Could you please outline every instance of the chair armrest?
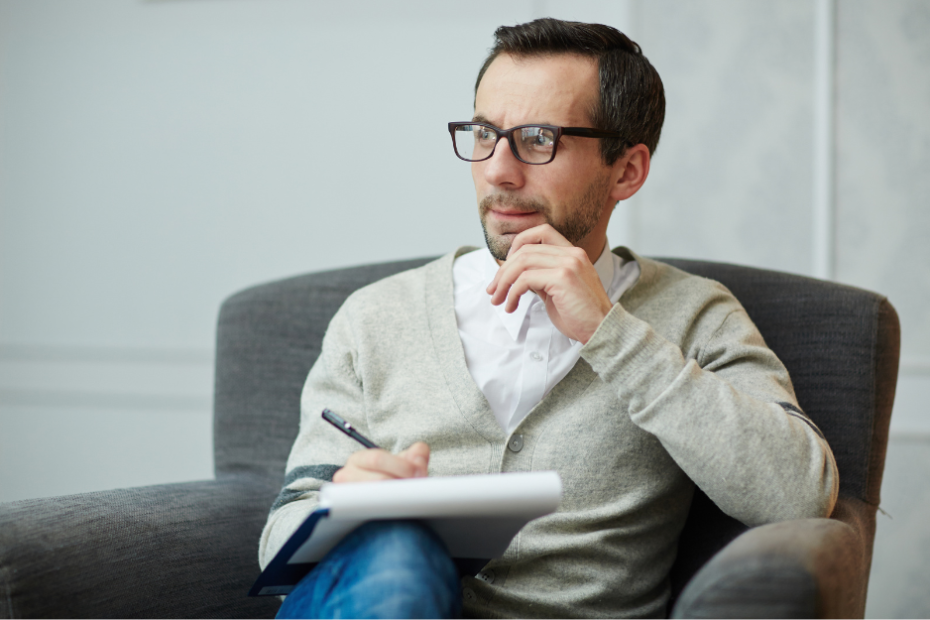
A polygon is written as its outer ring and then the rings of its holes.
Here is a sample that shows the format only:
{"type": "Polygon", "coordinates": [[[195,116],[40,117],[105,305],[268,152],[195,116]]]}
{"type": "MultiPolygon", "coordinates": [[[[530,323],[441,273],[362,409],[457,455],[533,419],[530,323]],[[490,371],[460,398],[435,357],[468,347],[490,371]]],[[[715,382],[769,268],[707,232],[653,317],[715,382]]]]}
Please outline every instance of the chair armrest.
{"type": "Polygon", "coordinates": [[[699,571],[684,589],[671,614],[676,618],[798,618],[863,617],[870,560],[863,535],[853,518],[851,523],[832,518],[792,520],[756,527],[737,537],[699,571]]]}
{"type": "Polygon", "coordinates": [[[277,490],[254,478],[238,476],[219,480],[152,486],[0,504],[0,617],[273,617],[280,602],[276,598],[250,599],[245,595],[259,572],[257,560],[258,537],[277,490]]]}

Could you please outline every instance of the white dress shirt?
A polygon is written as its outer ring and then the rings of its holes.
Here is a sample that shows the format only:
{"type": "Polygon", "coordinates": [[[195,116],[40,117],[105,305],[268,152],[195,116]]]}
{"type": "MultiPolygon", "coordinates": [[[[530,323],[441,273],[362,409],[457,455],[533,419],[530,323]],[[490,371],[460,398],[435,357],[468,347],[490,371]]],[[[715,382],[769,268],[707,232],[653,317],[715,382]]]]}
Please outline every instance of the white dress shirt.
{"type": "MultiPolygon", "coordinates": [[[[550,320],[543,303],[535,293],[528,292],[521,296],[518,307],[512,314],[505,313],[503,305],[493,307],[486,289],[500,267],[486,248],[460,256],[453,265],[454,304],[458,327],[469,372],[489,403],[501,427],[509,434],[529,412],[572,369],[579,357],[582,344],[562,334],[550,320]]],[[[611,252],[608,243],[594,265],[611,302],[616,303],[624,292],[639,278],[639,265],[634,261],[627,261],[611,252]]]]}

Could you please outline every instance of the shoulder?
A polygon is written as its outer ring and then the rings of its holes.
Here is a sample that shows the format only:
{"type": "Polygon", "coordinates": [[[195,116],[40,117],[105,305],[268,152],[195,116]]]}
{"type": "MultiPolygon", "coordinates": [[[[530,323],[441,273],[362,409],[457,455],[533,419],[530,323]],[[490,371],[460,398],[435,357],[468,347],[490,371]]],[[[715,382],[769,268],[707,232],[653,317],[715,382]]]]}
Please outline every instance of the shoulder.
{"type": "Polygon", "coordinates": [[[422,309],[425,303],[427,289],[448,290],[451,304],[452,278],[453,265],[457,258],[473,249],[469,247],[461,247],[421,266],[394,274],[360,288],[349,295],[340,310],[340,314],[345,314],[357,319],[376,316],[382,320],[388,319],[392,316],[402,318],[415,310],[422,309]]]}
{"type": "Polygon", "coordinates": [[[756,329],[742,305],[729,289],[717,281],[689,273],[662,261],[638,256],[630,253],[639,262],[641,271],[640,279],[620,300],[621,305],[632,314],[650,323],[661,333],[695,355],[726,324],[738,328],[738,338],[744,338],[748,332],[754,341],[756,329]]]}
{"type": "Polygon", "coordinates": [[[629,258],[635,259],[640,265],[640,278],[624,297],[623,302],[638,306],[643,305],[661,307],[679,311],[684,307],[723,303],[734,308],[740,307],[738,300],[723,284],[711,279],[692,274],[662,261],[640,256],[624,248],[617,248],[617,252],[625,251],[629,258]]]}

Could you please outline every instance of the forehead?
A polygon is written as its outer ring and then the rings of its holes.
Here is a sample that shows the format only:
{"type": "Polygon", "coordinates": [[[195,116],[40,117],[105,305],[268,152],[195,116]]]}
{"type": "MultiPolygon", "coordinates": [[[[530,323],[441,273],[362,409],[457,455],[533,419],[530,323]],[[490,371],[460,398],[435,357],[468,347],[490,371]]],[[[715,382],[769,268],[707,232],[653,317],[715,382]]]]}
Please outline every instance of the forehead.
{"type": "Polygon", "coordinates": [[[597,100],[599,88],[598,67],[595,59],[571,54],[565,54],[519,57],[501,53],[488,67],[478,87],[475,102],[475,114],[502,128],[531,123],[541,123],[565,126],[587,126],[590,122],[590,111],[597,100]]]}

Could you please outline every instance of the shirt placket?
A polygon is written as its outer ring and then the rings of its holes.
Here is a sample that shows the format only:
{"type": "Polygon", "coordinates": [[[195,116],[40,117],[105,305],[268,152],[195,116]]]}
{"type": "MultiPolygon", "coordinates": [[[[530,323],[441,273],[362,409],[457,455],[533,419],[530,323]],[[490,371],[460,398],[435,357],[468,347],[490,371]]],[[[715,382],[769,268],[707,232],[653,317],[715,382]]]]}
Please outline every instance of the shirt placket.
{"type": "Polygon", "coordinates": [[[528,327],[524,344],[522,364],[523,368],[523,375],[522,388],[517,406],[514,413],[514,423],[522,418],[534,406],[541,401],[546,392],[546,380],[548,372],[550,343],[553,328],[547,317],[544,305],[538,301],[534,301],[527,314],[528,327]]]}

